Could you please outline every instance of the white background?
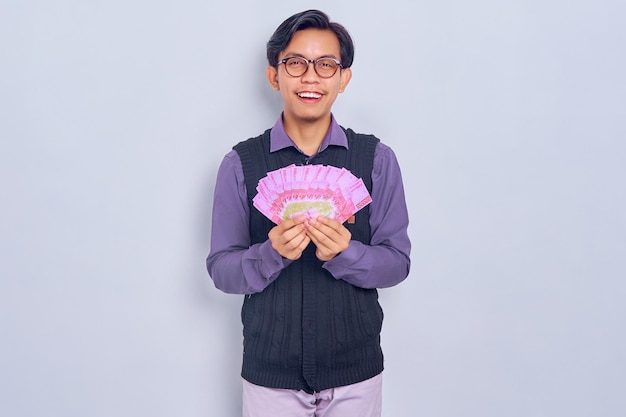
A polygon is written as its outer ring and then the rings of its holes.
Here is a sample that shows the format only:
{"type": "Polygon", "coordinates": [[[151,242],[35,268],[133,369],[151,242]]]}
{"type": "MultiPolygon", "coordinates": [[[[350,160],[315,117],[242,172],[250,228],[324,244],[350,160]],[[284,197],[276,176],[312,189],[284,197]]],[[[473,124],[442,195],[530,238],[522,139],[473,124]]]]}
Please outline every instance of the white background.
{"type": "Polygon", "coordinates": [[[386,356],[384,417],[607,417],[624,415],[626,256],[626,75],[624,3],[617,0],[433,1],[292,1],[240,2],[116,0],[86,1],[1,0],[0,15],[0,416],[235,417],[240,410],[241,298],[217,292],[205,271],[204,260],[209,250],[212,195],[218,163],[233,145],[272,126],[281,109],[280,97],[265,82],[265,44],[276,27],[289,15],[315,6],[348,28],[356,41],[354,78],[333,109],[339,123],[364,133],[374,133],[395,150],[403,170],[413,246],[411,275],[401,286],[380,291],[386,317],[382,340],[386,356]]]}

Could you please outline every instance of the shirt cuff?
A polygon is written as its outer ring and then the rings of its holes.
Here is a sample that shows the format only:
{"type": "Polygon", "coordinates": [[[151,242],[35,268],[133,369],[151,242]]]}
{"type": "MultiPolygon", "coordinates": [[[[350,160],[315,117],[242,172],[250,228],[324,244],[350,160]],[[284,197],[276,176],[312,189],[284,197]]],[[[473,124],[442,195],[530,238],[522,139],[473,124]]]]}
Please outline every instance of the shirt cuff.
{"type": "Polygon", "coordinates": [[[349,269],[350,266],[355,264],[362,256],[363,249],[364,247],[362,242],[351,240],[347,249],[340,253],[332,259],[323,264],[323,268],[330,272],[333,277],[337,279],[341,279],[349,269]]]}
{"type": "Polygon", "coordinates": [[[258,254],[262,260],[260,271],[263,277],[268,280],[268,284],[277,278],[281,271],[291,263],[292,261],[282,257],[272,246],[270,240],[267,240],[260,245],[258,254]]]}

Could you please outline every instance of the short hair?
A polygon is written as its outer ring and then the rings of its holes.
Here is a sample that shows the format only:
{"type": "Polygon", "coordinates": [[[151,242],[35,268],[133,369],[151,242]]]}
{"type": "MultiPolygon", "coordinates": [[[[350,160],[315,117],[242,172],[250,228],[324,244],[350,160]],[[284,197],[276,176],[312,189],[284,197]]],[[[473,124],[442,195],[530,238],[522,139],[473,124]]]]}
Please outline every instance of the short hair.
{"type": "Polygon", "coordinates": [[[296,14],[285,20],[276,30],[268,42],[266,51],[269,65],[276,67],[278,64],[278,56],[288,45],[296,32],[301,30],[313,28],[313,29],[330,30],[337,36],[340,47],[340,56],[342,68],[348,68],[352,65],[354,57],[354,46],[352,38],[344,26],[335,22],[331,22],[328,16],[324,13],[318,10],[308,10],[296,14]]]}

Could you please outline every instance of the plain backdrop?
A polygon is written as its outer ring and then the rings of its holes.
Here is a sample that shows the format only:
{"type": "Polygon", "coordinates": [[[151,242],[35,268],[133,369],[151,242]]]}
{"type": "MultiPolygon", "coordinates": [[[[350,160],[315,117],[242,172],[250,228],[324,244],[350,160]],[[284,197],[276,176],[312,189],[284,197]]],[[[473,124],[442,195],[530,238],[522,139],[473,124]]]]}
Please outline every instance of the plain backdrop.
{"type": "Polygon", "coordinates": [[[234,144],[271,127],[281,111],[280,97],[265,83],[265,43],[284,18],[308,8],[320,8],[347,27],[357,43],[352,82],[333,109],[341,125],[376,135],[395,150],[402,168],[411,221],[412,269],[407,281],[380,294],[386,316],[382,340],[386,356],[384,417],[621,417],[626,411],[626,337],[624,333],[626,284],[626,75],[624,3],[618,0],[297,1],[0,0],[0,415],[16,417],[236,417],[240,411],[241,298],[215,290],[203,264],[209,249],[212,196],[218,164],[234,144]]]}

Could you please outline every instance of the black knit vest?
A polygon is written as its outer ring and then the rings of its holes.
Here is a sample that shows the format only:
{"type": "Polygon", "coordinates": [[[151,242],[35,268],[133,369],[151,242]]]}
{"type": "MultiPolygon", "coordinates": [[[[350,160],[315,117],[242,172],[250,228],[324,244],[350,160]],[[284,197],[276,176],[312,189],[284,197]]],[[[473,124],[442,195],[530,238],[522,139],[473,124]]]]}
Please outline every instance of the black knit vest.
{"type": "MultiPolygon", "coordinates": [[[[322,267],[322,262],[315,257],[315,246],[311,243],[305,250],[301,258],[293,262],[262,292],[246,296],[242,308],[244,347],[242,377],[251,383],[268,387],[301,390],[311,392],[361,382],[383,371],[383,356],[380,344],[380,334],[383,317],[376,290],[359,288],[335,278],[322,267]]],[[[371,175],[375,150],[378,140],[375,136],[358,134],[349,129],[345,131],[348,140],[348,149],[332,145],[310,159],[292,147],[270,153],[270,130],[259,136],[240,143],[234,147],[241,160],[247,189],[250,212],[250,234],[252,244],[266,241],[270,229],[275,225],[251,205],[258,181],[270,171],[290,165],[321,164],[347,168],[356,176],[362,178],[370,193],[372,189],[371,175]]],[[[370,244],[369,205],[356,214],[354,224],[344,223],[352,234],[352,239],[370,244]]]]}

